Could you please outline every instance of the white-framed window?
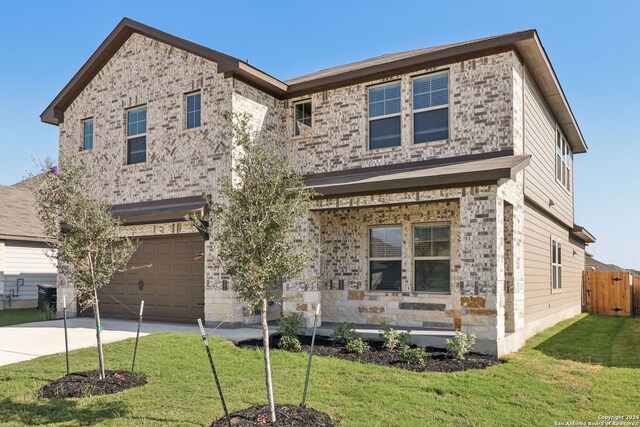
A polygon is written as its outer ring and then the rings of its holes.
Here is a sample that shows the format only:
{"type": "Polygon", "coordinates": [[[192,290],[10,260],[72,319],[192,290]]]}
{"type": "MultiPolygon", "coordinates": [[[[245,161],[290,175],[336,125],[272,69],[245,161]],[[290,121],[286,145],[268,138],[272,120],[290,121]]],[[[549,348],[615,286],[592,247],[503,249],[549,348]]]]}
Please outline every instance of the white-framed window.
{"type": "Polygon", "coordinates": [[[369,286],[370,290],[388,291],[401,291],[402,261],[402,231],[400,225],[387,225],[383,226],[373,226],[369,228],[369,286]]]}
{"type": "Polygon", "coordinates": [[[449,138],[449,84],[448,86],[449,75],[448,71],[443,71],[413,79],[413,138],[414,144],[445,140],[449,138]]]}
{"type": "Polygon", "coordinates": [[[147,121],[147,106],[141,106],[127,110],[127,164],[133,164],[146,162],[146,143],[147,121]]]}
{"type": "Polygon", "coordinates": [[[201,91],[191,92],[193,93],[186,94],[186,128],[189,129],[200,127],[201,123],[201,91]]]}
{"type": "Polygon", "coordinates": [[[414,288],[416,292],[446,293],[450,293],[451,232],[449,223],[431,223],[429,224],[416,224],[413,228],[414,237],[413,235],[414,249],[413,253],[414,261],[414,288]]]}
{"type": "Polygon", "coordinates": [[[556,174],[556,180],[564,187],[571,192],[572,172],[572,161],[573,155],[571,147],[562,133],[559,128],[556,131],[556,154],[555,158],[556,174]]]}
{"type": "Polygon", "coordinates": [[[552,237],[551,240],[551,281],[552,291],[556,291],[562,289],[562,243],[552,237]]]}
{"type": "Polygon", "coordinates": [[[93,148],[94,138],[94,118],[89,118],[82,121],[83,136],[82,145],[82,150],[90,150],[93,148]]]}
{"type": "Polygon", "coordinates": [[[368,88],[368,107],[369,135],[369,149],[377,149],[397,146],[401,145],[401,82],[394,82],[373,86],[368,88]]]}
{"type": "Polygon", "coordinates": [[[311,130],[312,124],[312,103],[310,99],[302,101],[294,103],[294,136],[309,135],[311,130]]]}

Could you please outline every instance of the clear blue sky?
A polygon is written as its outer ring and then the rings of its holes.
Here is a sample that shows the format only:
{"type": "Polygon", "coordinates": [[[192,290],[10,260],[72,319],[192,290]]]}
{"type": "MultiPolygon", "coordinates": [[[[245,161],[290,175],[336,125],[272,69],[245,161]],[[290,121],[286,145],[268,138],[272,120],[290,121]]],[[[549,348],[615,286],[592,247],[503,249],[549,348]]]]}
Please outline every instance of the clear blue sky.
{"type": "Polygon", "coordinates": [[[324,68],[387,53],[459,41],[531,28],[538,30],[591,151],[575,158],[576,194],[576,221],[594,233],[599,241],[589,249],[601,260],[640,269],[640,137],[640,3],[632,1],[607,2],[581,1],[494,1],[299,1],[291,2],[237,1],[53,1],[3,2],[0,11],[0,184],[8,185],[19,181],[33,165],[32,159],[57,156],[57,127],[38,122],[41,112],[89,57],[122,17],[127,16],[176,35],[238,57],[281,79],[285,79],[324,68]]]}

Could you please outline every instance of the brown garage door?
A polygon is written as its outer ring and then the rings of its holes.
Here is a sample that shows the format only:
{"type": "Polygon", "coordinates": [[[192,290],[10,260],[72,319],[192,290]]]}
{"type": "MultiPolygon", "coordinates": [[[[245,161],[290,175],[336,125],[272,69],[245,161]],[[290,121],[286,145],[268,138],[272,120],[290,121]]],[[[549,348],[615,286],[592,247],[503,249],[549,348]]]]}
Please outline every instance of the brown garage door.
{"type": "Polygon", "coordinates": [[[128,271],[116,274],[110,284],[102,289],[99,294],[101,314],[105,317],[126,318],[136,318],[141,300],[145,300],[144,316],[145,320],[172,322],[195,322],[197,318],[204,318],[204,242],[200,236],[173,236],[158,238],[143,238],[139,240],[139,247],[130,262],[128,271]]]}

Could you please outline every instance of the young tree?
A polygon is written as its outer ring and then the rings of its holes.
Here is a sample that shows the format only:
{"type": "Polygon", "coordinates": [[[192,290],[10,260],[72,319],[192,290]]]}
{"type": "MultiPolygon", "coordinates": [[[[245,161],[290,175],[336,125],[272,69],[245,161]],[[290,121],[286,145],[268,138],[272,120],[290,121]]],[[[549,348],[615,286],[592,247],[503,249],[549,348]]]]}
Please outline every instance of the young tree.
{"type": "Polygon", "coordinates": [[[35,182],[32,189],[36,198],[38,215],[42,221],[51,249],[50,255],[57,267],[60,274],[75,285],[76,295],[82,310],[93,307],[96,325],[96,337],[98,350],[100,378],[104,380],[104,361],[101,337],[101,325],[98,294],[98,290],[109,283],[116,272],[125,268],[136,248],[133,241],[119,236],[119,220],[111,215],[108,204],[91,196],[83,182],[83,169],[75,166],[68,162],[63,162],[59,168],[51,168],[51,163],[46,161],[41,175],[35,182]]]}
{"type": "Polygon", "coordinates": [[[264,137],[250,130],[248,117],[227,113],[226,117],[238,156],[233,169],[235,176],[233,180],[222,183],[221,194],[222,204],[215,204],[208,198],[209,216],[203,220],[195,217],[191,218],[195,225],[207,233],[219,243],[218,257],[226,272],[234,278],[234,288],[240,300],[246,303],[251,310],[260,312],[263,335],[264,363],[266,387],[272,422],[276,421],[271,372],[267,309],[269,302],[276,300],[281,284],[300,275],[309,260],[311,252],[308,244],[294,241],[292,237],[297,221],[307,214],[313,193],[305,187],[302,177],[292,172],[284,142],[264,137]]]}

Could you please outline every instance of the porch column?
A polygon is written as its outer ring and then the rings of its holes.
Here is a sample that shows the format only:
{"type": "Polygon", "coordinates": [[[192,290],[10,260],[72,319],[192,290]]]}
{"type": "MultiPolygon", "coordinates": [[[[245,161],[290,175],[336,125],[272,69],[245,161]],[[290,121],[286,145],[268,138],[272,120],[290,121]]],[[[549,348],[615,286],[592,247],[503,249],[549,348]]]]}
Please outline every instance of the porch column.
{"type": "MultiPolygon", "coordinates": [[[[310,248],[312,255],[311,259],[301,277],[290,281],[283,284],[282,305],[283,315],[297,314],[301,316],[302,320],[302,325],[305,329],[312,327],[317,305],[321,301],[320,282],[321,261],[320,260],[320,222],[319,213],[314,211],[309,211],[307,216],[299,220],[293,238],[302,245],[306,243],[310,248]]],[[[318,326],[321,326],[321,312],[318,318],[318,326]]]]}
{"type": "Polygon", "coordinates": [[[484,353],[499,355],[499,346],[505,335],[504,288],[504,267],[503,212],[502,201],[498,203],[496,186],[464,188],[460,203],[460,272],[459,279],[461,312],[460,310],[460,328],[463,332],[476,335],[477,339],[475,350],[484,353]]]}

